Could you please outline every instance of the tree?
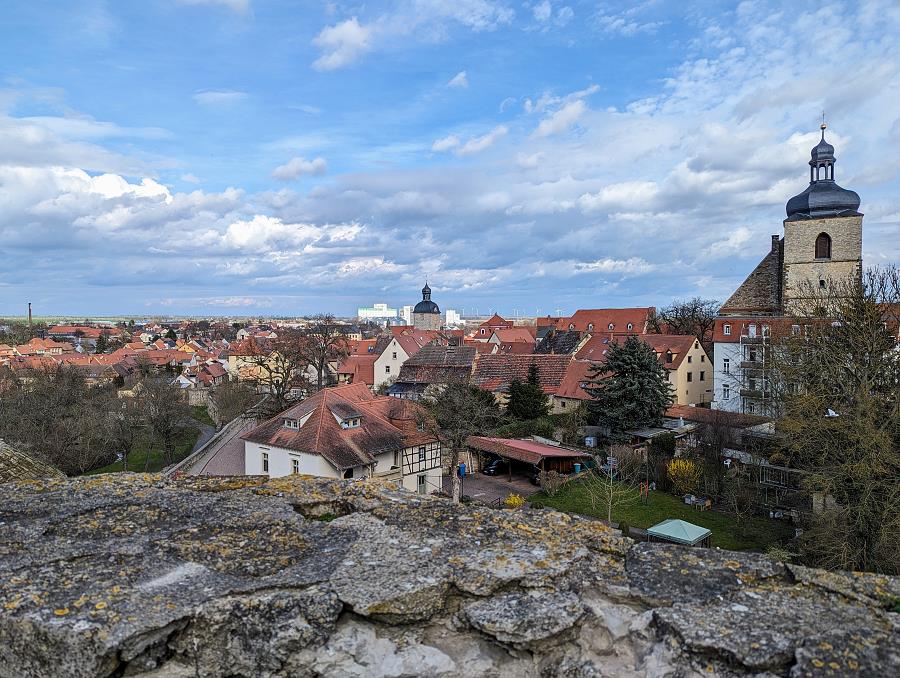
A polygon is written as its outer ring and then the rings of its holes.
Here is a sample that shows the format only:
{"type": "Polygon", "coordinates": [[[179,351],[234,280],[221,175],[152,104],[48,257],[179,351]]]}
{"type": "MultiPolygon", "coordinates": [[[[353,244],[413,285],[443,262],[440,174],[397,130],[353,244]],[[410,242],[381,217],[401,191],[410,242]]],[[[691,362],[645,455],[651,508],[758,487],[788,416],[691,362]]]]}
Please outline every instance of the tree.
{"type": "Polygon", "coordinates": [[[105,333],[101,333],[98,338],[96,342],[95,349],[95,353],[100,354],[104,353],[107,350],[109,343],[108,335],[105,333]]]}
{"type": "Polygon", "coordinates": [[[495,426],[500,418],[500,413],[492,393],[483,390],[473,385],[466,380],[458,379],[445,384],[424,402],[430,417],[422,422],[440,442],[448,466],[452,481],[452,499],[455,504],[460,502],[460,481],[457,473],[461,453],[465,450],[469,436],[484,434],[495,426]]]}
{"type": "Polygon", "coordinates": [[[339,325],[335,321],[334,316],[329,314],[319,314],[313,317],[313,323],[304,333],[304,337],[299,346],[299,350],[316,375],[316,389],[319,390],[326,385],[331,375],[329,368],[330,363],[338,363],[349,355],[349,344],[339,325]]]}
{"type": "Polygon", "coordinates": [[[540,386],[538,369],[536,363],[532,362],[529,368],[527,380],[523,382],[517,378],[512,380],[509,387],[509,398],[506,409],[508,415],[518,420],[527,420],[536,419],[547,415],[549,410],[549,399],[540,386]]]}
{"type": "Polygon", "coordinates": [[[267,412],[273,415],[286,409],[293,400],[291,394],[298,387],[307,392],[309,385],[305,372],[309,364],[306,348],[306,338],[295,331],[283,331],[277,338],[260,343],[253,339],[249,340],[249,354],[245,359],[255,367],[255,380],[262,390],[270,395],[266,405],[267,412]]]}
{"type": "Polygon", "coordinates": [[[625,430],[642,427],[659,425],[665,411],[672,402],[672,389],[665,370],[651,347],[634,336],[629,336],[623,344],[611,343],[605,364],[594,364],[588,374],[589,382],[585,389],[592,399],[589,405],[600,426],[607,427],[611,437],[617,437],[625,430]]]}
{"type": "Polygon", "coordinates": [[[806,471],[804,485],[807,492],[825,498],[823,511],[813,517],[799,544],[806,563],[824,567],[900,574],[900,370],[897,329],[900,324],[900,269],[872,269],[859,277],[802,286],[795,295],[804,302],[795,304],[796,323],[791,332],[773,342],[772,391],[782,417],[777,423],[788,464],[806,471]]]}
{"type": "Polygon", "coordinates": [[[614,508],[638,501],[639,495],[633,484],[639,479],[643,465],[642,455],[628,445],[614,445],[608,449],[608,459],[600,455],[595,455],[595,468],[585,476],[585,486],[594,511],[601,509],[605,510],[608,522],[612,523],[612,513],[614,508]]]}
{"type": "Polygon", "coordinates": [[[176,332],[171,328],[164,334],[167,339],[175,341],[178,338],[176,332]]]}
{"type": "MultiPolygon", "coordinates": [[[[141,410],[149,430],[157,437],[163,446],[164,462],[167,466],[175,461],[174,455],[178,436],[192,424],[190,407],[183,401],[181,390],[166,378],[149,378],[142,382],[144,388],[140,395],[141,410]]],[[[150,455],[146,457],[149,464],[150,455]]]]}
{"type": "Polygon", "coordinates": [[[655,332],[676,335],[687,335],[697,337],[707,352],[712,356],[714,323],[721,303],[715,300],[696,297],[689,300],[673,300],[671,304],[663,308],[651,317],[650,326],[655,332]]]}
{"type": "Polygon", "coordinates": [[[676,494],[681,495],[691,494],[696,491],[699,485],[701,476],[700,468],[695,464],[693,460],[686,458],[676,458],[669,461],[667,465],[667,474],[675,490],[676,494]]]}
{"type": "Polygon", "coordinates": [[[247,383],[227,381],[215,387],[211,394],[210,412],[219,427],[233,420],[244,413],[259,401],[260,397],[247,383]]]}

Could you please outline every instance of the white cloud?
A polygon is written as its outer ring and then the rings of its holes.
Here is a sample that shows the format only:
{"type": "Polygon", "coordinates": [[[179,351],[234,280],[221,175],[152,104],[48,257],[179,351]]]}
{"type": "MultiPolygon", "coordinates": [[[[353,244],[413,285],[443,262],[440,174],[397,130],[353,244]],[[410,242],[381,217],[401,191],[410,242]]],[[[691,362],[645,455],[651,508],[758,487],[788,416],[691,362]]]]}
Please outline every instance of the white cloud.
{"type": "Polygon", "coordinates": [[[552,8],[549,0],[543,0],[543,1],[532,6],[532,12],[535,20],[539,22],[545,22],[550,19],[552,12],[552,8]]]}
{"type": "Polygon", "coordinates": [[[467,88],[469,84],[467,78],[467,74],[465,70],[458,72],[447,84],[447,87],[454,88],[467,88]]]}
{"type": "Polygon", "coordinates": [[[195,92],[193,96],[194,101],[201,105],[213,107],[225,107],[233,105],[242,101],[249,96],[246,92],[234,90],[204,90],[195,92]]]}
{"type": "Polygon", "coordinates": [[[417,41],[438,42],[446,40],[451,29],[460,26],[474,32],[491,31],[512,21],[515,14],[505,3],[492,0],[401,0],[391,8],[363,25],[354,17],[324,28],[312,42],[322,53],[312,66],[319,70],[333,70],[352,64],[364,54],[389,43],[396,44],[400,41],[417,41]]]}
{"type": "Polygon", "coordinates": [[[313,44],[321,49],[323,53],[313,64],[314,69],[325,71],[337,69],[351,64],[372,48],[372,42],[373,31],[372,27],[361,25],[356,16],[337,24],[324,28],[313,41],[313,44]]]}
{"type": "Polygon", "coordinates": [[[576,273],[617,273],[633,275],[639,275],[651,272],[656,268],[654,265],[639,257],[632,257],[625,260],[607,258],[586,262],[571,262],[571,268],[576,273]]]}
{"type": "Polygon", "coordinates": [[[450,135],[434,141],[432,145],[431,150],[435,152],[444,152],[452,148],[459,146],[460,142],[459,138],[455,135],[450,135]]]}
{"type": "Polygon", "coordinates": [[[203,5],[222,6],[242,13],[247,11],[250,7],[250,0],[176,0],[178,3],[188,5],[203,5]]]}
{"type": "Polygon", "coordinates": [[[201,182],[201,181],[195,174],[191,173],[185,173],[180,176],[181,180],[188,183],[197,184],[201,182]]]}
{"type": "Polygon", "coordinates": [[[750,229],[744,226],[735,229],[723,239],[717,241],[710,245],[706,252],[706,258],[712,260],[738,255],[747,250],[746,246],[751,240],[754,235],[750,229]]]}
{"type": "Polygon", "coordinates": [[[565,132],[582,116],[587,109],[586,105],[581,99],[577,99],[566,104],[543,120],[539,124],[533,133],[537,137],[544,137],[565,132]]]}
{"type": "Polygon", "coordinates": [[[294,157],[286,164],[276,167],[272,174],[272,178],[282,181],[290,181],[295,180],[304,175],[323,175],[327,170],[327,164],[324,158],[317,157],[309,161],[301,157],[294,157]]]}
{"type": "Polygon", "coordinates": [[[504,136],[508,133],[508,128],[503,125],[499,125],[483,136],[471,138],[462,146],[456,151],[457,155],[462,156],[466,156],[480,152],[492,146],[496,141],[504,136]]]}
{"type": "Polygon", "coordinates": [[[540,152],[529,154],[521,152],[516,154],[516,161],[519,167],[526,169],[532,169],[538,167],[544,154],[540,152]]]}

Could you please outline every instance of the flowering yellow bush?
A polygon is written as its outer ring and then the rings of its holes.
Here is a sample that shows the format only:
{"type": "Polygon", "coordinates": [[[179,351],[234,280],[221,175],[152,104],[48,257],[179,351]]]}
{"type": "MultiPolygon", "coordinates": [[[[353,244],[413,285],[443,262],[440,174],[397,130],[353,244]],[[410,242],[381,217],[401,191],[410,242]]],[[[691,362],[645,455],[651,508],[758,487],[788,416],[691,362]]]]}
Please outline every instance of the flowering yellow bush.
{"type": "Polygon", "coordinates": [[[513,509],[517,509],[523,507],[525,504],[525,500],[520,494],[510,493],[503,501],[504,505],[508,508],[513,509]]]}
{"type": "Polygon", "coordinates": [[[700,468],[690,459],[677,458],[671,460],[667,465],[667,474],[672,483],[677,494],[691,494],[697,489],[700,479],[700,468]]]}

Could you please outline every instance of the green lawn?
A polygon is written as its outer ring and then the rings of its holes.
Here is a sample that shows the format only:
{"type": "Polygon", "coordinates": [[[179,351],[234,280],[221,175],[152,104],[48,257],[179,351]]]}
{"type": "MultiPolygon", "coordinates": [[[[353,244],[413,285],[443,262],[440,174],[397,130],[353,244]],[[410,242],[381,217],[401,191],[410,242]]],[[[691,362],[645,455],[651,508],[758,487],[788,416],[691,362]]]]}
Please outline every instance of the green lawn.
{"type": "MultiPolygon", "coordinates": [[[[137,442],[128,458],[128,471],[137,472],[156,472],[161,470],[165,465],[162,448],[158,441],[154,444],[153,448],[149,450],[149,439],[143,438],[137,442]]],[[[179,461],[190,453],[199,436],[200,432],[198,428],[189,428],[182,432],[177,439],[174,462],[179,461]]],[[[124,470],[121,460],[108,465],[88,472],[90,474],[118,472],[124,470]]]]}
{"type": "MultiPolygon", "coordinates": [[[[754,517],[740,527],[734,517],[713,510],[699,511],[683,503],[681,499],[660,491],[651,492],[648,504],[640,503],[637,490],[633,490],[633,499],[613,507],[612,517],[615,522],[626,521],[629,526],[646,529],[666,519],[673,518],[681,519],[712,530],[711,546],[734,550],[763,550],[770,545],[789,540],[793,535],[793,528],[783,522],[754,517]]],[[[529,501],[538,502],[565,512],[577,513],[606,519],[606,506],[593,507],[585,483],[575,481],[566,485],[552,497],[540,492],[529,497],[529,501]]]]}
{"type": "Polygon", "coordinates": [[[191,409],[193,418],[199,422],[207,424],[211,426],[216,426],[210,415],[206,406],[192,406],[191,409]]]}

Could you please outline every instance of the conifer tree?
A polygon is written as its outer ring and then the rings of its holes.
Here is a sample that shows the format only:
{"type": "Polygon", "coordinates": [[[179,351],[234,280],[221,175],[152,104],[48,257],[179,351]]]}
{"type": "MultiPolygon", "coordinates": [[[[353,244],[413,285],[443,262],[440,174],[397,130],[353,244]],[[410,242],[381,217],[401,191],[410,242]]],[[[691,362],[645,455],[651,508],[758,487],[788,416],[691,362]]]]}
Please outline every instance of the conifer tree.
{"type": "Polygon", "coordinates": [[[549,398],[543,391],[540,385],[538,369],[536,363],[532,362],[529,368],[527,380],[523,382],[517,378],[512,380],[509,387],[509,398],[507,406],[507,414],[518,420],[530,420],[539,418],[546,415],[549,410],[549,398]]]}
{"type": "Polygon", "coordinates": [[[591,396],[590,409],[600,425],[609,428],[611,437],[618,437],[622,431],[635,428],[660,425],[665,410],[672,404],[673,396],[666,372],[651,347],[634,336],[629,336],[623,344],[611,343],[605,363],[592,365],[588,374],[589,382],[585,389],[591,396]]]}

